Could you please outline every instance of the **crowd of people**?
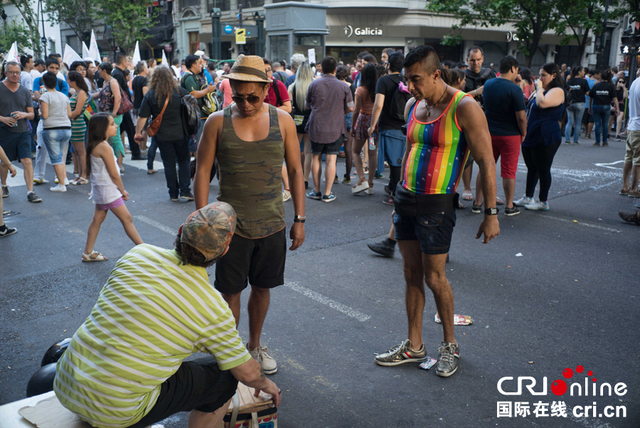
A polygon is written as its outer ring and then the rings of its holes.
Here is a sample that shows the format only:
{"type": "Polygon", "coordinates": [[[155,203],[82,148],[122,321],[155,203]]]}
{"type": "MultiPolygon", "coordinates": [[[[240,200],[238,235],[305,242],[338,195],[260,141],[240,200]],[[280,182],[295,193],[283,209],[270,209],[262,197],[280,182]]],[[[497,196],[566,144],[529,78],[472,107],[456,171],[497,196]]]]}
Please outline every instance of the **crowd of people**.
{"type": "MultiPolygon", "coordinates": [[[[466,64],[443,62],[432,47],[420,46],[405,54],[386,48],[379,60],[367,52],[360,53],[352,67],[329,56],[312,65],[299,53],[286,62],[241,54],[234,63],[218,67],[198,52],[168,66],[156,65],[154,60],[133,65],[126,55],[117,55],[115,63],[74,62],[61,77],[59,59],[36,60],[24,55],[21,64],[7,62],[0,97],[0,132],[3,197],[9,196],[6,177],[17,172],[11,161],[21,160],[30,203],[41,201],[32,186],[44,183],[46,155],[53,166],[57,183],[50,191],[64,194],[67,185],[91,184],[94,212],[81,261],[100,262],[108,259],[93,247],[108,210],[116,215],[135,246],[117,264],[91,315],[75,335],[59,366],[54,390],[62,404],[96,426],[147,426],[177,411],[193,411],[190,427],[219,420],[238,379],[273,395],[278,403],[281,391],[263,375],[276,373],[279,367],[260,340],[270,301],[270,289],[284,284],[287,239],[284,203],[292,200],[294,217],[289,234],[293,251],[305,242],[305,199],[335,202],[334,184],[342,182],[355,194],[383,196],[381,203],[395,207],[388,238],[368,246],[381,256],[392,256],[397,245],[403,257],[408,336],[373,360],[382,367],[422,362],[428,357],[422,334],[426,284],[434,298],[444,331],[435,368],[437,376],[450,377],[458,371],[461,349],[454,336],[454,299],[445,269],[458,209],[466,208],[463,201],[472,201],[471,211],[483,215],[476,237],[488,243],[500,234],[498,205],[504,205],[504,216],[518,216],[520,207],[534,211],[548,211],[552,161],[562,143],[579,143],[582,123],[588,137],[593,117],[596,145],[607,146],[609,129],[627,137],[622,195],[640,198],[640,78],[626,92],[623,73],[615,70],[591,71],[545,63],[535,77],[512,56],[504,56],[497,68],[483,67],[483,51],[477,45],[468,50],[466,64]],[[124,203],[128,198],[121,175],[127,144],[133,160],[147,160],[147,172],[152,175],[156,149],[160,150],[170,200],[195,201],[196,210],[179,229],[173,251],[144,244],[124,203]],[[249,337],[245,347],[237,334],[243,289],[248,288],[249,337]],[[521,151],[527,168],[525,195],[514,201],[518,161],[521,151]],[[212,353],[218,361],[182,362],[194,349],[212,353]],[[75,178],[69,183],[64,163],[69,145],[73,148],[75,178]],[[209,277],[202,268],[216,263],[214,288],[199,298],[209,277]],[[505,200],[496,197],[496,164],[499,159],[505,200]],[[374,194],[375,179],[383,178],[387,166],[389,178],[382,191],[374,194]],[[144,338],[162,324],[164,335],[155,343],[144,338]],[[209,389],[184,378],[203,372],[209,389]],[[217,202],[209,204],[211,182],[217,177],[217,202]],[[479,168],[474,195],[471,183],[473,164],[479,168]],[[194,110],[199,123],[192,127],[184,120],[194,110]],[[340,156],[345,157],[345,174],[337,171],[340,156]],[[460,199],[456,189],[461,180],[465,188],[460,199]],[[610,122],[610,113],[629,112],[615,116],[622,119],[610,122]],[[134,391],[123,400],[124,389],[134,391]],[[34,145],[36,167],[31,167],[34,145]]],[[[640,214],[620,213],[622,219],[640,224],[640,214]]],[[[2,223],[0,233],[5,237],[16,232],[2,223]]]]}

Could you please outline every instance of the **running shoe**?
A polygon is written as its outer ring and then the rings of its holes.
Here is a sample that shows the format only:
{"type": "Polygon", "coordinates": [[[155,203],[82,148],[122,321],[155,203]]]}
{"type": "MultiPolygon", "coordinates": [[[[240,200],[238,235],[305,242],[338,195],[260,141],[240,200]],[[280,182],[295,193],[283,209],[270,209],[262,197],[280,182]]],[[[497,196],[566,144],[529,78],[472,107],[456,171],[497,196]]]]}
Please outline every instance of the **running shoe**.
{"type": "Polygon", "coordinates": [[[351,184],[351,180],[350,176],[349,176],[345,174],[345,175],[342,180],[342,183],[346,185],[350,185],[351,184]]]}
{"type": "Polygon", "coordinates": [[[524,208],[528,210],[541,211],[547,211],[549,210],[549,206],[548,202],[542,202],[538,201],[538,202],[533,201],[530,203],[525,205],[524,208]]]}
{"type": "Polygon", "coordinates": [[[510,207],[505,208],[504,213],[505,216],[514,216],[520,214],[520,211],[516,205],[512,206],[514,207],[508,208],[510,207]]]}
{"type": "Polygon", "coordinates": [[[35,185],[48,184],[49,182],[49,181],[43,178],[34,178],[34,183],[35,185]]]}
{"type": "Polygon", "coordinates": [[[313,190],[305,195],[311,199],[317,200],[321,200],[322,199],[322,195],[321,192],[317,192],[314,190],[313,190]]]}
{"type": "Polygon", "coordinates": [[[394,204],[394,198],[390,196],[385,198],[384,198],[382,202],[383,204],[393,206],[394,204]]]}
{"type": "Polygon", "coordinates": [[[386,237],[382,242],[371,243],[367,244],[368,248],[375,253],[387,258],[392,258],[394,257],[396,241],[394,241],[386,237]]]}
{"type": "Polygon", "coordinates": [[[456,343],[442,342],[440,347],[438,349],[439,353],[438,360],[436,367],[436,374],[441,377],[448,377],[454,374],[457,370],[459,366],[459,347],[456,343]]]}
{"type": "Polygon", "coordinates": [[[291,195],[290,191],[286,190],[283,190],[283,202],[285,202],[291,199],[291,195]]]}
{"type": "Polygon", "coordinates": [[[277,364],[275,360],[267,353],[267,348],[259,346],[253,350],[249,350],[247,345],[247,350],[253,359],[260,363],[262,370],[265,374],[273,374],[277,372],[277,364]]]}
{"type": "Polygon", "coordinates": [[[28,192],[27,198],[28,202],[37,203],[42,202],[42,199],[38,196],[33,191],[29,193],[28,192]]]}
{"type": "Polygon", "coordinates": [[[387,366],[396,366],[402,364],[414,362],[419,363],[425,361],[427,357],[427,354],[423,343],[420,349],[416,351],[411,348],[411,341],[408,339],[384,353],[380,354],[375,357],[375,361],[378,365],[387,366]]]}
{"type": "Polygon", "coordinates": [[[6,198],[9,197],[9,190],[8,186],[2,186],[2,198],[6,198]]]}
{"type": "Polygon", "coordinates": [[[59,184],[55,186],[50,188],[50,191],[62,193],[63,192],[67,192],[67,188],[66,185],[61,185],[59,184]]]}
{"type": "Polygon", "coordinates": [[[187,192],[180,195],[180,199],[188,201],[193,201],[194,199],[194,197],[191,192],[187,192]]]}
{"type": "Polygon", "coordinates": [[[533,198],[528,197],[525,195],[523,195],[523,197],[516,201],[514,201],[514,205],[520,207],[522,207],[533,202],[534,202],[533,198]]]}
{"type": "Polygon", "coordinates": [[[336,198],[335,194],[332,192],[328,195],[322,195],[322,202],[331,202],[335,200],[336,198]]]}
{"type": "Polygon", "coordinates": [[[0,229],[0,238],[6,237],[14,234],[17,233],[17,228],[10,228],[5,225],[4,224],[2,229],[0,229]]]}

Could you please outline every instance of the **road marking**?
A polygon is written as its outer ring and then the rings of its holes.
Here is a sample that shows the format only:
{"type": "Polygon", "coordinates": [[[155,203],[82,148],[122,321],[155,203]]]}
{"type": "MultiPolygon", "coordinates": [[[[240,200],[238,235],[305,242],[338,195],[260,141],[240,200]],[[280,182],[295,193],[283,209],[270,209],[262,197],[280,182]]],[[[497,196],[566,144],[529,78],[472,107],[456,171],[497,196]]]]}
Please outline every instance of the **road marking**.
{"type": "Polygon", "coordinates": [[[284,286],[285,286],[310,298],[316,301],[355,319],[362,322],[368,321],[371,317],[356,310],[340,303],[336,302],[321,294],[302,286],[301,286],[294,282],[285,282],[284,286]]]}
{"type": "Polygon", "coordinates": [[[618,165],[616,164],[624,163],[624,160],[620,160],[618,161],[617,161],[609,163],[596,163],[593,165],[600,167],[616,170],[621,170],[622,168],[615,167],[612,165],[618,165]]]}
{"type": "Polygon", "coordinates": [[[177,235],[177,230],[174,230],[156,221],[145,216],[139,215],[135,215],[134,218],[139,220],[162,231],[167,233],[171,235],[177,235]]]}
{"type": "MultiPolygon", "coordinates": [[[[602,179],[615,179],[619,180],[621,177],[621,168],[617,168],[609,167],[609,169],[613,169],[615,171],[608,171],[585,169],[569,169],[552,167],[551,171],[553,178],[563,178],[582,183],[590,181],[595,178],[602,179]]],[[[526,164],[520,163],[518,165],[518,172],[527,172],[526,164]]]]}
{"type": "Polygon", "coordinates": [[[543,214],[539,214],[539,216],[563,222],[565,222],[585,227],[588,227],[603,230],[608,232],[621,233],[621,231],[616,229],[597,225],[583,222],[574,223],[574,221],[558,217],[543,214]]]}

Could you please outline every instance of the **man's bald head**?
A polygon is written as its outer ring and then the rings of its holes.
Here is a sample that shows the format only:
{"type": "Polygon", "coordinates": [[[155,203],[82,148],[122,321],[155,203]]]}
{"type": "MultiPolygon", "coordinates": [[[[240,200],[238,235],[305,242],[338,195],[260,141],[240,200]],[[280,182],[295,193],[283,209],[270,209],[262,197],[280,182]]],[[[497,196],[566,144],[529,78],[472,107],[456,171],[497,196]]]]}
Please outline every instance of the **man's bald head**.
{"type": "Polygon", "coordinates": [[[440,60],[435,50],[430,46],[423,45],[415,48],[410,51],[405,58],[403,66],[404,68],[408,68],[417,63],[421,63],[424,71],[430,75],[440,68],[440,60]]]}

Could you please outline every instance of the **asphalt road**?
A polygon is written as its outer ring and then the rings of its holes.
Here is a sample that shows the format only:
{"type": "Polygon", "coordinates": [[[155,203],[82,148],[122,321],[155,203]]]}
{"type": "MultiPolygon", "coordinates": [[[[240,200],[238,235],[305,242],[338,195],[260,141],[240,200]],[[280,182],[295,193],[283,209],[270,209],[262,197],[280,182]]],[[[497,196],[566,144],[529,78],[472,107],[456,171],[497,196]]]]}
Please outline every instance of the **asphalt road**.
{"type": "MultiPolygon", "coordinates": [[[[640,227],[623,223],[617,216],[618,210],[633,210],[633,200],[619,195],[624,142],[611,141],[609,148],[595,148],[584,138],[580,146],[562,146],[555,159],[548,213],[523,211],[519,216],[508,218],[499,213],[501,235],[486,246],[474,238],[482,217],[467,209],[458,211],[447,275],[455,293],[455,312],[473,317],[471,326],[455,327],[461,350],[460,370],[445,380],[412,364],[395,367],[375,366],[373,358],[406,338],[402,261],[398,252],[392,260],[372,254],[365,244],[382,239],[389,229],[391,208],[382,204],[384,180],[376,180],[375,196],[352,196],[347,185],[334,185],[337,200],[329,204],[307,199],[306,241],[301,248],[288,254],[285,285],[274,290],[262,340],[279,364],[279,372],[271,377],[284,392],[279,412],[279,427],[484,427],[640,427],[640,346],[638,324],[640,317],[640,280],[637,272],[640,238],[640,227]],[[624,394],[608,396],[578,395],[578,386],[560,397],[551,392],[552,381],[562,378],[564,368],[585,367],[565,383],[584,385],[587,370],[596,385],[625,383],[624,394]],[[531,412],[527,416],[498,417],[498,402],[527,403],[531,412]],[[518,377],[528,376],[536,379],[535,396],[523,387],[521,395],[502,395],[497,388],[500,378],[513,377],[501,383],[504,393],[517,392],[518,377]],[[568,417],[551,416],[551,402],[565,402],[568,417]],[[604,417],[605,406],[618,406],[619,417],[604,417]],[[597,411],[579,417],[595,401],[597,411]]],[[[21,175],[10,181],[11,197],[4,199],[5,221],[20,232],[0,241],[0,404],[24,398],[27,381],[50,345],[72,334],[88,315],[116,260],[132,246],[114,215],[107,216],[95,248],[110,258],[106,263],[82,264],[80,260],[93,207],[87,199],[88,186],[71,186],[66,194],[52,194],[45,185],[36,188],[44,202],[29,205],[21,175]]],[[[127,162],[124,182],[132,200],[126,204],[145,243],[170,248],[176,230],[193,209],[193,203],[173,203],[169,200],[162,172],[148,177],[145,162],[127,162]]],[[[441,327],[433,321],[436,306],[428,293],[424,323],[424,339],[429,355],[435,357],[442,337],[441,327]]],[[[162,421],[165,428],[186,427],[186,413],[162,421]]],[[[521,160],[517,179],[516,198],[523,194],[526,168],[521,160]]],[[[239,333],[247,338],[247,316],[243,310],[239,333]]],[[[285,204],[289,223],[294,215],[290,201],[285,204]]],[[[47,178],[53,180],[53,169],[48,165],[47,178]]],[[[213,182],[211,201],[218,190],[213,182]]],[[[337,171],[344,174],[342,160],[337,171]]]]}

